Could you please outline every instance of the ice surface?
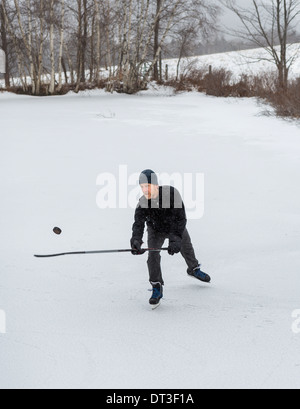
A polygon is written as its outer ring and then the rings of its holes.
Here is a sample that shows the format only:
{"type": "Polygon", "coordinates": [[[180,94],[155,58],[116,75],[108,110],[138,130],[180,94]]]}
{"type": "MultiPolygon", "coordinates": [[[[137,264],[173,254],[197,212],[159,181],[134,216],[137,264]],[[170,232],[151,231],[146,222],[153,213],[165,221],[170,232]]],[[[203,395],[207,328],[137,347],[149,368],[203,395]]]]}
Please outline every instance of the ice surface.
{"type": "Polygon", "coordinates": [[[1,251],[0,306],[6,317],[6,334],[0,334],[0,387],[5,388],[233,388],[298,388],[300,380],[300,335],[292,332],[292,312],[300,309],[300,215],[299,175],[300,171],[300,130],[296,124],[260,115],[262,108],[253,100],[219,99],[194,93],[175,96],[167,89],[158,94],[153,92],[130,96],[89,92],[62,97],[38,98],[0,94],[1,251]],[[129,247],[134,209],[100,210],[96,204],[98,174],[107,172],[118,175],[119,165],[127,165],[129,174],[151,167],[158,172],[205,173],[205,216],[199,220],[190,220],[188,226],[197,254],[205,271],[212,276],[212,284],[208,286],[186,277],[186,264],[180,256],[163,255],[165,299],[158,310],[150,311],[146,258],[128,255],[82,256],[43,260],[34,259],[33,254],[80,250],[111,249],[129,247]],[[57,225],[63,229],[62,236],[53,235],[52,228],[57,225]]]}

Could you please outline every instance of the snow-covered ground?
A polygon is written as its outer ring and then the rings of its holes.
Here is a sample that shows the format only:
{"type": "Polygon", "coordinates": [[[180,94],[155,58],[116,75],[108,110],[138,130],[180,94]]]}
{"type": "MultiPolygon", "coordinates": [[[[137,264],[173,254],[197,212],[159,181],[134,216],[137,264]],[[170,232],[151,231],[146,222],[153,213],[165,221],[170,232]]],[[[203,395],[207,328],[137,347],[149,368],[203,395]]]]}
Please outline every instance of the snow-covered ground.
{"type": "Polygon", "coordinates": [[[0,333],[6,316],[6,333],[0,334],[0,388],[300,388],[300,336],[296,319],[300,305],[300,214],[299,176],[300,172],[300,127],[296,124],[260,115],[262,108],[254,100],[218,99],[195,93],[174,96],[168,91],[144,93],[135,96],[113,95],[95,92],[42,99],[0,93],[0,162],[1,216],[0,333]],[[148,304],[149,288],[146,256],[134,257],[130,254],[36,259],[33,254],[67,251],[125,248],[129,245],[134,208],[102,210],[96,205],[98,175],[105,172],[118,176],[119,165],[127,165],[129,175],[151,167],[159,173],[203,173],[205,177],[205,213],[203,218],[189,221],[188,227],[198,256],[204,269],[213,277],[209,287],[187,277],[185,264],[181,256],[171,257],[163,253],[163,267],[165,279],[165,299],[160,309],[151,312],[148,304]],[[57,225],[64,230],[61,236],[53,235],[52,228],[57,225]]]}

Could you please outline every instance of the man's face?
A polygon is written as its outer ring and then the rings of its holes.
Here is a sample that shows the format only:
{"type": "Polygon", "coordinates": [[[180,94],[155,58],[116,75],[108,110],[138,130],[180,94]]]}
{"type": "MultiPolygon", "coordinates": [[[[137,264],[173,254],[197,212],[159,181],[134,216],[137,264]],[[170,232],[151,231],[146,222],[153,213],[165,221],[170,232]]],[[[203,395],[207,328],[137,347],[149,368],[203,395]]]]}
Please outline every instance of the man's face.
{"type": "Polygon", "coordinates": [[[157,185],[147,184],[140,184],[141,188],[144,195],[148,200],[155,199],[158,197],[159,193],[159,188],[157,185]]]}

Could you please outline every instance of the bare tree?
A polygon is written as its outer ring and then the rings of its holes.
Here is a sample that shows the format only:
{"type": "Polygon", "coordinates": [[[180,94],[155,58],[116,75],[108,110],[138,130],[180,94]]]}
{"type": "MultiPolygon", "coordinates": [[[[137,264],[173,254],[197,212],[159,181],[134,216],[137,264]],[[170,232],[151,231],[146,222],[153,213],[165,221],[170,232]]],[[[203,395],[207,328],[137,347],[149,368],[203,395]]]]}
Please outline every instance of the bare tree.
{"type": "Polygon", "coordinates": [[[38,50],[37,62],[37,66],[36,73],[37,71],[36,90],[36,95],[40,95],[42,83],[43,66],[43,62],[44,40],[45,42],[44,33],[45,23],[44,19],[45,5],[44,0],[40,0],[40,4],[38,5],[38,9],[37,11],[39,23],[38,34],[36,41],[36,43],[38,50]]]}
{"type": "MultiPolygon", "coordinates": [[[[211,2],[204,0],[187,0],[181,8],[171,34],[172,41],[170,44],[170,49],[172,49],[172,53],[178,57],[177,72],[176,76],[179,80],[180,70],[180,65],[182,58],[194,55],[200,42],[208,41],[212,43],[212,35],[216,33],[217,22],[220,12],[219,6],[213,2],[211,2]]],[[[168,52],[168,47],[166,47],[168,52]]]]}
{"type": "Polygon", "coordinates": [[[37,95],[47,93],[54,94],[61,91],[63,84],[63,72],[67,83],[69,76],[76,92],[82,83],[85,87],[88,82],[99,85],[101,69],[106,68],[105,79],[108,92],[117,89],[129,93],[145,88],[151,77],[160,80],[162,73],[161,60],[171,37],[177,33],[181,33],[176,39],[181,38],[183,43],[180,55],[187,51],[192,36],[197,37],[201,26],[198,22],[209,12],[205,5],[209,4],[209,0],[37,0],[0,0],[1,45],[9,44],[11,48],[10,58],[19,82],[25,91],[37,95]],[[86,68],[89,68],[89,76],[86,75],[86,68]],[[190,27],[194,27],[191,35],[190,27]]]}
{"type": "Polygon", "coordinates": [[[149,0],[142,2],[142,6],[138,8],[138,1],[130,0],[123,8],[123,23],[124,31],[121,52],[122,58],[123,88],[126,93],[133,93],[141,89],[145,88],[151,74],[158,63],[163,45],[172,27],[177,14],[178,9],[184,0],[174,0],[176,1],[163,0],[152,2],[149,0]],[[164,26],[159,33],[160,22],[165,12],[164,26]],[[151,56],[151,49],[154,51],[151,56]],[[132,29],[135,25],[135,30],[132,29]]]}
{"type": "Polygon", "coordinates": [[[101,18],[100,11],[99,0],[94,0],[96,19],[96,35],[97,33],[96,42],[96,68],[95,73],[96,71],[95,77],[96,83],[99,84],[100,76],[101,55],[101,18]]]}
{"type": "MultiPolygon", "coordinates": [[[[62,70],[64,63],[63,59],[64,41],[64,32],[65,12],[65,0],[60,0],[61,6],[61,10],[60,29],[60,40],[59,59],[59,82],[58,89],[56,90],[60,91],[62,87],[62,70]]],[[[67,77],[66,73],[66,69],[64,69],[65,73],[65,77],[67,77]]]]}
{"type": "MultiPolygon", "coordinates": [[[[156,55],[159,47],[159,32],[161,16],[160,16],[156,19],[154,29],[154,59],[156,55]]],[[[153,69],[153,78],[156,82],[157,81],[160,79],[159,76],[159,72],[158,61],[155,62],[153,69]]],[[[162,2],[162,0],[156,0],[157,4],[156,5],[156,13],[158,14],[161,8],[162,2]]],[[[161,58],[161,51],[159,57],[161,58]]]]}
{"type": "Polygon", "coordinates": [[[50,86],[49,90],[50,94],[54,94],[55,90],[55,65],[54,44],[54,0],[50,0],[50,48],[51,68],[51,75],[50,86]]]}
{"type": "Polygon", "coordinates": [[[252,8],[244,8],[237,6],[236,1],[232,0],[221,0],[221,2],[237,16],[241,22],[242,28],[237,30],[231,30],[232,34],[242,39],[249,40],[259,47],[265,48],[270,57],[265,59],[272,62],[276,65],[278,72],[278,85],[280,90],[284,92],[287,90],[289,74],[290,69],[295,61],[296,55],[289,55],[289,36],[294,33],[295,25],[300,14],[300,0],[271,0],[267,2],[255,0],[251,0],[252,8]]]}

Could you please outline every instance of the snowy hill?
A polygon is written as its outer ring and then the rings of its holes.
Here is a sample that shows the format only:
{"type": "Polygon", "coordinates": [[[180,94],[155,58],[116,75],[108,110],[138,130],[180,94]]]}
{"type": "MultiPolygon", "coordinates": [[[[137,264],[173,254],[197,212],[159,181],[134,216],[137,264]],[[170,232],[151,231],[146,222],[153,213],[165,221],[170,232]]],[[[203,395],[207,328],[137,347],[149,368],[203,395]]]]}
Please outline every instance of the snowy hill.
{"type": "MultiPolygon", "coordinates": [[[[180,64],[180,71],[181,73],[185,72],[188,67],[199,68],[201,69],[208,68],[210,64],[214,69],[218,69],[223,68],[232,71],[235,75],[237,79],[244,74],[252,76],[259,75],[270,72],[276,71],[276,67],[273,62],[267,61],[271,59],[270,54],[265,49],[259,48],[261,49],[256,49],[233,52],[229,52],[188,58],[182,60],[180,64]]],[[[290,74],[291,79],[300,77],[300,44],[293,44],[288,46],[288,58],[295,58],[295,62],[291,69],[290,74]]],[[[170,76],[176,76],[178,59],[172,59],[170,60],[165,60],[164,63],[168,64],[170,76]]]]}
{"type": "Polygon", "coordinates": [[[97,91],[44,99],[0,93],[1,234],[0,320],[6,319],[6,333],[0,333],[0,388],[11,388],[298,388],[300,376],[300,336],[297,332],[297,312],[300,308],[299,292],[300,284],[300,219],[299,215],[300,133],[297,124],[263,116],[255,100],[218,99],[195,93],[173,96],[167,92],[147,92],[134,96],[112,95],[97,91]],[[185,263],[180,256],[162,255],[165,280],[165,299],[160,309],[153,312],[149,307],[147,258],[129,255],[79,256],[42,260],[34,258],[32,254],[78,250],[90,250],[128,247],[134,212],[133,208],[101,210],[95,203],[100,187],[95,184],[99,174],[108,173],[118,177],[119,165],[127,165],[129,175],[151,167],[159,173],[203,173],[205,178],[205,214],[201,219],[189,220],[188,226],[196,251],[204,270],[212,276],[212,284],[207,286],[187,277],[185,263]],[[53,235],[52,228],[57,225],[63,229],[62,236],[53,235]]]}

